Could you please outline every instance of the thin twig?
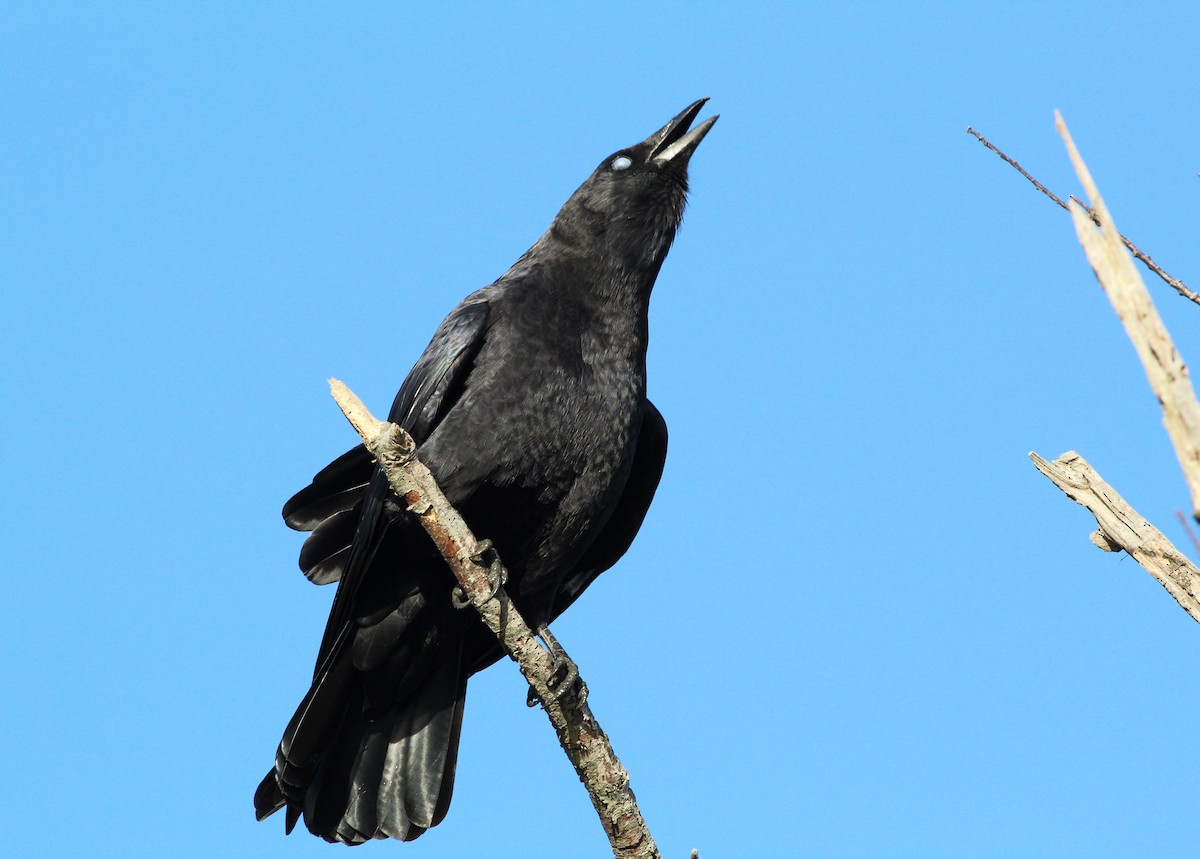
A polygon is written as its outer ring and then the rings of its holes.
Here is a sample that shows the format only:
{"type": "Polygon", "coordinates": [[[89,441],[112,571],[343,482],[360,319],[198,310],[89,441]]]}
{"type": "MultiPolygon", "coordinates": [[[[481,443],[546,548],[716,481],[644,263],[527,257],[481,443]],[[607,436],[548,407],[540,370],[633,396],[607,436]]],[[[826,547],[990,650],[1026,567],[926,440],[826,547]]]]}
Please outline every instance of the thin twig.
{"type": "Polygon", "coordinates": [[[467,525],[443,494],[428,469],[415,457],[413,440],[399,425],[377,421],[352,391],[337,379],[328,380],[333,396],[389,479],[391,486],[428,533],[486,625],[516,662],[542,704],[563,748],[585,786],[601,820],[616,859],[661,859],[629,786],[629,777],[582,695],[568,694],[557,698],[550,681],[556,667],[550,654],[541,646],[502,588],[493,588],[484,567],[477,559],[479,544],[467,525]]]}
{"type": "Polygon", "coordinates": [[[1056,114],[1056,122],[1078,176],[1093,206],[1099,225],[1097,230],[1076,202],[1069,207],[1077,235],[1096,276],[1124,327],[1143,365],[1149,383],[1162,408],[1163,422],[1177,456],[1191,495],[1193,517],[1200,520],[1200,404],[1190,381],[1188,370],[1159,315],[1140,275],[1121,242],[1114,222],[1060,115],[1056,114]]]}
{"type": "Polygon", "coordinates": [[[967,132],[975,137],[986,147],[995,153],[1003,160],[1013,167],[1039,190],[1065,210],[1068,208],[1066,203],[1047,188],[1023,168],[1014,160],[994,145],[972,127],[968,126],[967,132]]]}
{"type": "MultiPolygon", "coordinates": [[[[1181,295],[1195,303],[1200,304],[1200,294],[1190,289],[1180,280],[1169,275],[1144,252],[1125,236],[1121,234],[1120,239],[1133,255],[1181,295]]],[[[978,139],[984,146],[994,152],[1003,160],[1012,166],[1036,188],[1064,209],[1069,211],[1069,205],[1047,188],[1010,157],[994,145],[981,134],[969,126],[967,132],[978,139]]],[[[1100,222],[1092,208],[1080,203],[1094,223],[1099,226],[1100,222]]]]}
{"type": "Polygon", "coordinates": [[[1095,517],[1100,530],[1091,535],[1092,543],[1109,552],[1126,551],[1164,587],[1194,620],[1200,621],[1200,570],[1159,531],[1139,514],[1075,451],[1067,451],[1051,463],[1032,451],[1029,455],[1036,468],[1072,499],[1089,510],[1095,517]]]}
{"type": "Polygon", "coordinates": [[[1183,527],[1185,532],[1197,553],[1200,555],[1200,540],[1198,540],[1194,531],[1183,512],[1177,509],[1176,514],[1177,518],[1183,527]]]}

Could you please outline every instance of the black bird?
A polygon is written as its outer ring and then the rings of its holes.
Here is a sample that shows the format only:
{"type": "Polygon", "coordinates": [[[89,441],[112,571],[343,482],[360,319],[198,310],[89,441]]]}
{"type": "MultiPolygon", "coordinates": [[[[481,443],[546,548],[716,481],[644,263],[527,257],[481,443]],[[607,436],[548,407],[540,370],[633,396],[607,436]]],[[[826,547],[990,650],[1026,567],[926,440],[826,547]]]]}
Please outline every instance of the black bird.
{"type": "MultiPolygon", "coordinates": [[[[661,477],[668,440],[664,419],[646,396],[648,305],[652,287],[681,221],[686,201],[688,160],[717,119],[716,115],[689,131],[706,98],[690,105],[647,140],[608,156],[566,202],[544,235],[496,282],[471,294],[447,316],[400,389],[388,417],[412,433],[423,461],[476,534],[490,539],[510,571],[506,591],[531,627],[543,629],[629,549],[661,477]]],[[[300,567],[313,583],[339,582],[309,688],[285,731],[272,768],[254,795],[259,820],[286,806],[288,833],[302,814],[309,831],[328,840],[357,844],[373,838],[414,839],[445,817],[451,796],[467,679],[503,654],[473,610],[456,610],[452,603],[453,578],[422,529],[401,506],[363,445],[334,460],[284,506],[283,515],[290,528],[311,532],[300,553],[300,567]]]]}

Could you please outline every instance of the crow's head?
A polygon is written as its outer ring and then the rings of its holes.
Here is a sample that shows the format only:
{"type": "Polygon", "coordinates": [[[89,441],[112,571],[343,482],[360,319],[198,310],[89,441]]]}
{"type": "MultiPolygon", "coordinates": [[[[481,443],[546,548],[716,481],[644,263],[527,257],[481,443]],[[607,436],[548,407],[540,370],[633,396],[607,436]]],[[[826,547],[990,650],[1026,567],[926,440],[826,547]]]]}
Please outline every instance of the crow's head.
{"type": "Polygon", "coordinates": [[[582,230],[625,259],[636,258],[640,264],[660,263],[671,243],[682,218],[688,190],[687,168],[691,155],[719,117],[714,116],[688,131],[707,99],[700,99],[689,106],[644,141],[614,153],[604,160],[564,206],[554,224],[569,235],[582,230]]]}

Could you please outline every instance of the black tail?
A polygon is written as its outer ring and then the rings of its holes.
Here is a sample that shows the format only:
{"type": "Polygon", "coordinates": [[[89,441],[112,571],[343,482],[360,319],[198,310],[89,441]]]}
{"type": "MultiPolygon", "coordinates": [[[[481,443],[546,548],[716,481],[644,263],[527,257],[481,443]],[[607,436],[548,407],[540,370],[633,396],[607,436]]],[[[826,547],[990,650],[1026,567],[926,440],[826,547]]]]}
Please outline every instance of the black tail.
{"type": "Polygon", "coordinates": [[[344,641],[335,644],[328,659],[289,724],[277,752],[275,768],[264,778],[255,795],[255,810],[260,821],[286,805],[288,833],[302,813],[308,830],[328,840],[356,844],[378,837],[412,840],[444,819],[451,798],[468,675],[460,652],[442,654],[428,673],[399,700],[377,713],[368,705],[364,677],[352,664],[350,648],[344,641]]]}

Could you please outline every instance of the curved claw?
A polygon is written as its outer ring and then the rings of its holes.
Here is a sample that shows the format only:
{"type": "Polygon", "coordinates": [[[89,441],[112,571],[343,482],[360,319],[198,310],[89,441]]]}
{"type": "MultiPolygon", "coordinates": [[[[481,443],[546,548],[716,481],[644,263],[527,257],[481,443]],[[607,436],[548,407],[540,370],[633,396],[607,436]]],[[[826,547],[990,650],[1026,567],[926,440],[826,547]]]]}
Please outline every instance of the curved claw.
{"type": "Polygon", "coordinates": [[[553,686],[553,697],[556,702],[568,696],[573,696],[581,706],[586,702],[588,694],[588,688],[579,675],[577,664],[568,659],[563,666],[556,665],[555,676],[565,667],[564,676],[553,686]]]}
{"type": "MultiPolygon", "coordinates": [[[[548,625],[544,624],[538,628],[537,633],[549,650],[553,663],[553,668],[548,682],[553,700],[557,701],[570,694],[574,694],[581,705],[586,701],[588,691],[586,685],[579,676],[578,666],[567,654],[564,649],[550,631],[548,625]]],[[[542,703],[539,696],[531,686],[527,698],[527,706],[531,707],[538,703],[542,703]]]]}
{"type": "Polygon", "coordinates": [[[468,556],[469,560],[477,564],[483,564],[484,555],[488,552],[494,551],[494,544],[492,540],[486,538],[477,542],[472,554],[468,556]]]}
{"type": "Polygon", "coordinates": [[[451,600],[454,608],[460,610],[464,609],[472,605],[472,601],[461,586],[455,586],[451,592],[451,600]]]}
{"type": "Polygon", "coordinates": [[[488,572],[489,582],[492,587],[487,599],[495,598],[500,590],[508,581],[508,572],[497,556],[490,566],[488,572]]]}
{"type": "Polygon", "coordinates": [[[555,660],[555,667],[550,679],[550,684],[556,700],[561,698],[566,692],[579,678],[578,667],[575,662],[564,656],[555,660]]]}
{"type": "MultiPolygon", "coordinates": [[[[489,538],[477,542],[474,552],[466,557],[474,563],[482,565],[486,562],[486,554],[491,553],[493,557],[488,567],[487,573],[490,590],[484,601],[494,599],[508,580],[508,572],[496,554],[493,542],[489,538]]],[[[472,600],[459,585],[452,590],[451,597],[452,603],[456,609],[464,609],[473,604],[472,600]]]]}
{"type": "MultiPolygon", "coordinates": [[[[558,702],[569,695],[573,695],[581,705],[586,702],[588,695],[588,688],[584,682],[579,676],[577,666],[570,660],[563,661],[555,660],[555,667],[551,679],[551,699],[558,702]],[[560,674],[564,675],[560,679],[556,679],[560,674]]],[[[527,691],[526,706],[531,708],[543,703],[541,697],[531,685],[527,691]]]]}

